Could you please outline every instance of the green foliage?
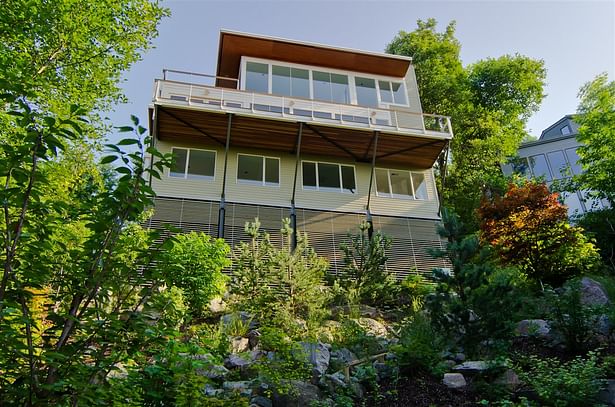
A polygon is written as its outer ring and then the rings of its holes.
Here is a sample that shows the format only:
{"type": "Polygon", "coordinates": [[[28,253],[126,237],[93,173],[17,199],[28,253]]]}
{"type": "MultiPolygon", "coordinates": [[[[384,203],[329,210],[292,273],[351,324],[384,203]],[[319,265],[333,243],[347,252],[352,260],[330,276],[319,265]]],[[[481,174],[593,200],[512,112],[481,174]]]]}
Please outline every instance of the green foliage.
{"type": "Polygon", "coordinates": [[[363,221],[359,226],[359,231],[355,234],[348,234],[348,243],[342,243],[340,247],[344,254],[344,268],[342,272],[343,276],[336,280],[338,285],[345,290],[344,296],[346,301],[353,305],[355,299],[360,303],[374,306],[397,303],[398,285],[393,276],[386,272],[385,265],[387,258],[386,252],[391,248],[391,239],[377,230],[370,239],[368,234],[369,224],[363,221]]]}
{"type": "Polygon", "coordinates": [[[583,86],[579,93],[580,101],[575,119],[580,126],[577,138],[583,145],[577,150],[583,167],[583,173],[575,177],[581,188],[595,191],[599,197],[608,199],[611,203],[615,202],[615,181],[612,176],[615,172],[615,81],[608,81],[607,73],[603,73],[583,86]]]}
{"type": "Polygon", "coordinates": [[[346,348],[350,350],[359,357],[365,357],[370,356],[382,351],[382,347],[377,337],[372,335],[355,319],[346,318],[341,321],[340,329],[334,335],[333,345],[337,348],[346,348]]]}
{"type": "MultiPolygon", "coordinates": [[[[481,196],[484,191],[502,183],[503,179],[499,166],[509,156],[514,154],[520,142],[526,137],[525,124],[530,115],[537,110],[542,99],[546,73],[543,62],[520,55],[506,55],[496,58],[489,58],[465,67],[461,64],[460,53],[461,45],[455,36],[455,22],[450,22],[442,33],[437,31],[437,22],[433,19],[417,22],[417,30],[410,32],[401,31],[386,48],[389,53],[411,56],[416,72],[422,107],[425,112],[450,115],[455,134],[450,145],[452,161],[448,166],[447,184],[443,188],[445,206],[452,208],[458,213],[469,231],[477,230],[477,224],[474,212],[479,205],[481,196]]],[[[437,164],[441,171],[445,164],[442,157],[437,164]]]]}
{"type": "Polygon", "coordinates": [[[272,246],[268,234],[261,234],[259,230],[260,224],[257,219],[252,223],[246,223],[245,229],[251,238],[251,243],[241,243],[235,250],[235,266],[230,293],[235,294],[238,301],[238,308],[255,313],[257,317],[271,325],[283,327],[293,331],[298,331],[297,320],[305,320],[308,327],[313,326],[326,315],[325,305],[328,300],[328,293],[322,283],[328,264],[325,259],[319,257],[309,245],[306,234],[298,236],[296,249],[291,249],[292,230],[289,225],[289,221],[285,219],[281,232],[285,241],[284,246],[279,249],[272,246]]]}
{"type": "Polygon", "coordinates": [[[559,202],[555,193],[550,193],[546,185],[527,181],[522,186],[511,184],[503,196],[494,195],[489,199],[484,199],[478,211],[480,220],[481,238],[484,242],[491,244],[504,264],[516,266],[530,278],[554,285],[561,285],[568,278],[592,270],[598,264],[598,254],[593,244],[587,241],[580,228],[572,226],[568,223],[566,207],[559,202]]]}
{"type": "Polygon", "coordinates": [[[250,326],[252,322],[252,318],[243,319],[239,313],[233,313],[231,315],[229,323],[222,326],[223,331],[227,336],[236,337],[246,337],[250,330],[250,326]]]}
{"type": "Polygon", "coordinates": [[[417,273],[413,273],[408,275],[401,283],[401,293],[405,295],[409,298],[410,303],[413,312],[417,312],[421,310],[427,296],[435,291],[435,285],[422,275],[417,273]]]}
{"type": "Polygon", "coordinates": [[[458,217],[448,209],[444,209],[442,215],[443,223],[439,229],[440,236],[449,240],[445,249],[431,251],[434,256],[447,258],[452,266],[451,270],[436,269],[433,274],[437,284],[435,293],[427,297],[426,306],[430,313],[434,327],[441,335],[447,335],[450,339],[461,342],[468,352],[477,351],[483,341],[488,341],[495,345],[499,345],[498,341],[505,341],[510,337],[517,314],[523,306],[525,294],[523,280],[516,269],[502,269],[493,263],[489,248],[481,247],[476,235],[463,235],[464,228],[458,217]],[[498,309],[498,314],[493,313],[493,309],[498,309]]]}
{"type": "Polygon", "coordinates": [[[584,230],[584,233],[588,238],[593,240],[599,252],[604,263],[609,266],[612,272],[615,272],[615,208],[607,208],[588,212],[575,219],[576,224],[584,230]]]}
{"type": "Polygon", "coordinates": [[[593,336],[593,330],[597,323],[599,315],[603,310],[598,307],[587,306],[582,303],[581,298],[580,282],[577,279],[566,283],[558,293],[554,292],[550,290],[546,292],[550,313],[551,326],[563,335],[567,348],[572,352],[580,352],[595,344],[591,340],[593,336]]]}
{"type": "Polygon", "coordinates": [[[224,293],[227,277],[220,271],[230,265],[228,257],[230,249],[223,239],[214,239],[202,233],[191,232],[192,233],[177,236],[172,247],[163,253],[160,266],[165,281],[170,285],[176,286],[182,289],[191,314],[196,317],[202,317],[209,302],[213,298],[224,293]]]}
{"type": "Polygon", "coordinates": [[[527,370],[520,373],[520,378],[534,389],[543,403],[550,406],[575,407],[585,406],[595,400],[602,385],[602,370],[599,365],[597,354],[589,352],[587,358],[578,357],[569,362],[561,362],[557,359],[549,358],[542,359],[531,355],[524,364],[527,370]]]}
{"type": "Polygon", "coordinates": [[[425,313],[419,312],[402,322],[400,329],[399,343],[393,348],[398,357],[400,365],[404,370],[412,372],[421,371],[425,371],[436,376],[440,376],[446,371],[446,367],[443,362],[441,354],[446,348],[446,343],[443,337],[432,327],[430,319],[425,313]]]}

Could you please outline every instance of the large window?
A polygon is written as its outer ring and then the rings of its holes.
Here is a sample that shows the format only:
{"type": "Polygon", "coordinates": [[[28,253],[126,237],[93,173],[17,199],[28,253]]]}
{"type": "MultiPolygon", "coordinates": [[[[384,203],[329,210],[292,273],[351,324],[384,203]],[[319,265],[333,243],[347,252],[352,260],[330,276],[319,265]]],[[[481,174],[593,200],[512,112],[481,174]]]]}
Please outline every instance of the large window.
{"type": "Polygon", "coordinates": [[[269,82],[269,66],[268,64],[253,62],[246,62],[246,70],[245,89],[256,92],[265,93],[269,92],[268,80],[269,82]]]}
{"type": "Polygon", "coordinates": [[[272,93],[280,95],[291,96],[306,98],[310,98],[309,81],[309,71],[306,69],[302,69],[291,67],[272,65],[272,93]]]}
{"type": "Polygon", "coordinates": [[[378,101],[376,89],[376,80],[369,78],[355,77],[355,84],[357,96],[357,104],[365,106],[378,107],[378,101]]]}
{"type": "Polygon", "coordinates": [[[529,163],[534,177],[539,178],[537,177],[542,177],[547,181],[551,181],[552,179],[546,159],[543,154],[540,154],[529,157],[529,163]]]}
{"type": "Polygon", "coordinates": [[[184,178],[196,178],[213,179],[215,174],[215,161],[216,155],[215,151],[181,148],[177,148],[173,147],[172,150],[174,161],[169,174],[171,177],[184,178]]]}
{"type": "Polygon", "coordinates": [[[407,105],[407,95],[403,86],[401,82],[397,82],[385,81],[378,81],[380,93],[380,98],[381,102],[386,103],[394,104],[407,105]]]}
{"type": "Polygon", "coordinates": [[[329,101],[338,103],[351,104],[349,85],[348,82],[348,77],[344,75],[326,72],[312,71],[313,81],[314,99],[329,101]]]}
{"type": "Polygon", "coordinates": [[[354,167],[352,166],[329,163],[314,162],[302,161],[302,167],[303,185],[304,189],[309,189],[326,190],[352,193],[356,193],[356,185],[354,167]]]}
{"type": "Polygon", "coordinates": [[[280,162],[278,158],[267,157],[255,155],[238,154],[237,179],[240,182],[271,186],[279,186],[279,174],[280,162]]]}
{"type": "Polygon", "coordinates": [[[426,181],[423,173],[400,170],[388,169],[375,169],[376,187],[378,196],[408,199],[415,199],[424,200],[428,198],[426,181]]]}
{"type": "Polygon", "coordinates": [[[546,154],[552,171],[554,179],[559,179],[564,178],[570,175],[569,167],[563,152],[564,151],[558,150],[550,152],[546,154]]]}

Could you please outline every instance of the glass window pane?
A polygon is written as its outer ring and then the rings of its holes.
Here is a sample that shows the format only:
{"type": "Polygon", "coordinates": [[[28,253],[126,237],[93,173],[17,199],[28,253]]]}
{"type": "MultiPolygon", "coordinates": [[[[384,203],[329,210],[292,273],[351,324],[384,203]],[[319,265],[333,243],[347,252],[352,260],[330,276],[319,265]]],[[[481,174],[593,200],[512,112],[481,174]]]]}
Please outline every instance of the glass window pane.
{"type": "Polygon", "coordinates": [[[297,97],[308,98],[310,97],[309,88],[309,71],[304,69],[291,68],[291,76],[292,80],[291,85],[291,95],[297,97]]]}
{"type": "Polygon", "coordinates": [[[319,188],[340,188],[340,174],[339,165],[335,164],[318,163],[318,182],[319,188]]]}
{"type": "Polygon", "coordinates": [[[279,184],[279,160],[274,158],[265,158],[265,183],[279,184]]]}
{"type": "Polygon", "coordinates": [[[252,62],[247,62],[246,67],[246,82],[245,89],[248,90],[257,92],[268,93],[268,65],[260,63],[252,62]]]}
{"type": "Polygon", "coordinates": [[[331,101],[340,103],[349,104],[350,102],[350,94],[349,90],[348,79],[346,75],[335,74],[331,73],[331,101]]]}
{"type": "Polygon", "coordinates": [[[397,82],[393,82],[392,85],[392,89],[394,98],[394,102],[397,104],[401,104],[406,105],[408,104],[407,99],[407,95],[405,91],[405,89],[402,85],[402,83],[397,82]]]}
{"type": "Polygon", "coordinates": [[[582,168],[580,163],[579,161],[579,157],[577,153],[577,148],[572,148],[574,149],[569,149],[565,150],[572,172],[576,175],[580,174],[582,172],[582,168]]]}
{"type": "Polygon", "coordinates": [[[375,80],[367,78],[356,77],[355,81],[357,96],[357,101],[359,105],[369,106],[373,107],[377,107],[378,103],[375,84],[375,80]]]}
{"type": "Polygon", "coordinates": [[[390,82],[386,81],[379,81],[380,95],[381,101],[385,103],[393,103],[393,95],[391,91],[391,89],[390,82]]]}
{"type": "Polygon", "coordinates": [[[427,199],[427,186],[425,180],[424,174],[420,173],[412,173],[412,180],[414,188],[414,193],[415,199],[423,199],[423,200],[427,199]]]}
{"type": "Polygon", "coordinates": [[[188,150],[179,148],[173,148],[172,150],[173,160],[173,164],[170,169],[170,176],[175,177],[185,177],[185,172],[188,150]]]}
{"type": "Polygon", "coordinates": [[[210,151],[194,150],[190,150],[190,154],[188,168],[188,178],[201,177],[214,177],[215,159],[215,152],[210,151]]]}
{"type": "Polygon", "coordinates": [[[342,176],[342,182],[343,190],[349,192],[354,193],[356,189],[354,172],[354,168],[351,166],[341,166],[342,176]]]}
{"type": "Polygon", "coordinates": [[[242,155],[238,155],[238,172],[237,177],[241,180],[257,181],[262,182],[263,174],[263,157],[259,156],[242,155]]]}
{"type": "Polygon", "coordinates": [[[568,208],[568,216],[571,217],[577,214],[581,214],[584,212],[580,201],[576,192],[563,192],[562,195],[564,198],[564,203],[568,208]]]}
{"type": "Polygon", "coordinates": [[[553,174],[555,179],[564,178],[569,176],[569,171],[567,162],[564,156],[563,151],[555,151],[547,153],[548,160],[553,174]]]}
{"type": "Polygon", "coordinates": [[[290,68],[286,67],[273,65],[272,68],[272,93],[275,94],[289,96],[291,95],[291,89],[290,68]]]}
{"type": "Polygon", "coordinates": [[[314,95],[314,99],[324,100],[329,101],[331,100],[331,93],[330,74],[325,72],[314,71],[312,72],[314,95]]]}
{"type": "Polygon", "coordinates": [[[390,177],[392,193],[395,195],[406,196],[413,197],[411,185],[410,174],[408,171],[390,170],[390,177]]]}
{"type": "Polygon", "coordinates": [[[307,162],[302,162],[302,166],[303,186],[312,187],[317,187],[316,178],[316,167],[315,163],[307,162]]]}
{"type": "Polygon", "coordinates": [[[388,179],[388,171],[384,169],[376,169],[375,171],[376,185],[377,192],[383,194],[390,194],[390,191],[388,179]]]}
{"type": "Polygon", "coordinates": [[[598,210],[603,208],[602,201],[597,197],[589,190],[580,191],[586,211],[593,211],[598,210]]]}
{"type": "Polygon", "coordinates": [[[541,155],[537,155],[529,157],[529,161],[534,177],[538,178],[539,177],[543,177],[547,181],[551,181],[551,177],[546,160],[545,155],[539,154],[541,155]]]}

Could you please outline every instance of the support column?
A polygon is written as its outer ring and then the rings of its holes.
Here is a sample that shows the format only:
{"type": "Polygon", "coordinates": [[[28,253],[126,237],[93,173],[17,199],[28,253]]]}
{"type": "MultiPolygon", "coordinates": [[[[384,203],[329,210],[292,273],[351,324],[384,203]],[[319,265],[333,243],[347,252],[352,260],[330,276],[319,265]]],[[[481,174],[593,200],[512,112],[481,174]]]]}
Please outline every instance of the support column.
{"type": "Polygon", "coordinates": [[[294,251],[297,245],[297,221],[295,203],[295,198],[297,179],[298,170],[300,158],[301,140],[302,138],[303,122],[299,122],[299,126],[297,138],[295,171],[294,173],[293,190],[291,200],[291,212],[290,217],[292,230],[291,245],[291,249],[294,251]]]}
{"type": "Polygon", "coordinates": [[[368,191],[368,199],[366,207],[366,213],[368,225],[368,236],[371,241],[373,234],[373,223],[371,214],[370,210],[371,194],[375,169],[376,158],[379,132],[375,130],[374,134],[375,138],[374,142],[374,146],[372,158],[370,177],[370,181],[368,191]]]}
{"type": "Polygon", "coordinates": [[[438,207],[438,213],[441,217],[442,203],[445,185],[448,159],[450,143],[448,140],[442,153],[442,159],[440,163],[440,172],[441,182],[440,191],[438,191],[439,204],[438,207]]]}
{"type": "Polygon", "coordinates": [[[218,238],[224,238],[225,212],[225,193],[226,181],[228,158],[228,152],[230,144],[231,129],[232,121],[232,114],[229,113],[228,116],[227,129],[225,149],[224,162],[223,179],[221,195],[219,211],[218,222],[218,238]]]}

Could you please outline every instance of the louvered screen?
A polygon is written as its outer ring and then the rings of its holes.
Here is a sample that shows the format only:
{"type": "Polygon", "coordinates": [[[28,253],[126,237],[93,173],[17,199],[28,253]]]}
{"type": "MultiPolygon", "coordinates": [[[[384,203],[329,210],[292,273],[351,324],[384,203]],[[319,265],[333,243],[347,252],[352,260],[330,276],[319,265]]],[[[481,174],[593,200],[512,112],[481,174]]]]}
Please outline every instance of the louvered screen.
{"type": "MultiPolygon", "coordinates": [[[[387,254],[389,260],[386,266],[387,270],[401,280],[413,270],[429,276],[434,267],[449,267],[448,263],[441,259],[434,259],[427,251],[431,248],[443,249],[443,243],[436,233],[436,221],[382,216],[373,216],[374,230],[380,230],[392,239],[392,245],[387,254]]],[[[364,218],[363,214],[350,214],[302,209],[297,209],[297,228],[300,233],[307,233],[310,244],[318,254],[328,259],[331,273],[339,274],[344,269],[343,254],[339,244],[348,241],[348,233],[357,233],[359,224],[364,218]]],[[[164,224],[169,224],[185,232],[200,231],[216,237],[219,209],[219,202],[164,198],[157,198],[153,217],[148,222],[149,227],[161,229],[164,224]]],[[[282,219],[290,217],[290,208],[227,203],[225,219],[225,239],[232,248],[240,242],[250,240],[244,230],[245,224],[258,217],[261,223],[261,231],[269,233],[273,244],[279,248],[283,245],[281,232],[282,219]]]]}

